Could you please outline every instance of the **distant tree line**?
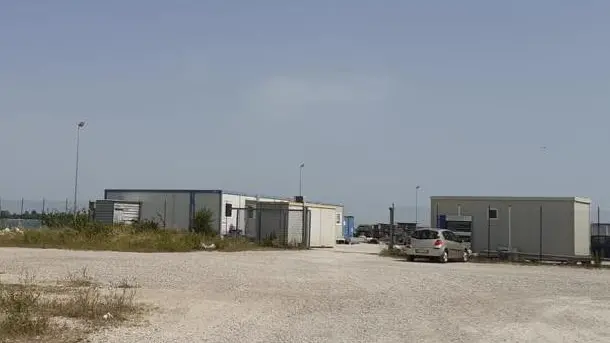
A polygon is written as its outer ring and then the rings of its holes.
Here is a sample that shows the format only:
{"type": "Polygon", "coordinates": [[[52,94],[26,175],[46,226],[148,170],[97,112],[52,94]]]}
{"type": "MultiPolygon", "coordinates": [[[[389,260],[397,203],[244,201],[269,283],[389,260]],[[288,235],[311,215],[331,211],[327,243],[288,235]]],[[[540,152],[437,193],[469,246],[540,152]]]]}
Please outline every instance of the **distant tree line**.
{"type": "Polygon", "coordinates": [[[10,213],[12,212],[6,210],[2,210],[1,212],[0,210],[0,219],[36,219],[41,220],[44,218],[45,214],[37,212],[36,210],[28,211],[24,211],[24,213],[23,214],[17,213],[10,213]]]}

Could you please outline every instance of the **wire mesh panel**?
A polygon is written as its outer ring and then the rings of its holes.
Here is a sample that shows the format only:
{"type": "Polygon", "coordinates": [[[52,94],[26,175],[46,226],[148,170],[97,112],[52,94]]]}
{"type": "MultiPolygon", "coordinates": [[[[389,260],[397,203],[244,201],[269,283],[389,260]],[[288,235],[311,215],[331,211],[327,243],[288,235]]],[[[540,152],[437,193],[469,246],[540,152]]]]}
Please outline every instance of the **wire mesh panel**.
{"type": "Polygon", "coordinates": [[[0,218],[0,230],[7,229],[12,229],[16,228],[23,229],[38,229],[42,227],[42,221],[37,219],[18,219],[0,218]]]}
{"type": "Polygon", "coordinates": [[[286,206],[282,208],[276,208],[234,208],[230,218],[225,221],[227,228],[220,230],[231,236],[244,236],[256,242],[265,242],[276,245],[297,245],[302,243],[304,235],[303,224],[303,209],[291,209],[286,206]]]}
{"type": "MultiPolygon", "coordinates": [[[[13,217],[18,216],[23,217],[27,217],[39,215],[43,213],[56,213],[73,212],[74,203],[68,199],[58,200],[51,200],[43,198],[37,200],[21,199],[10,199],[0,198],[0,217],[13,217]]],[[[87,210],[88,206],[88,201],[79,201],[77,208],[79,210],[87,210]]]]}

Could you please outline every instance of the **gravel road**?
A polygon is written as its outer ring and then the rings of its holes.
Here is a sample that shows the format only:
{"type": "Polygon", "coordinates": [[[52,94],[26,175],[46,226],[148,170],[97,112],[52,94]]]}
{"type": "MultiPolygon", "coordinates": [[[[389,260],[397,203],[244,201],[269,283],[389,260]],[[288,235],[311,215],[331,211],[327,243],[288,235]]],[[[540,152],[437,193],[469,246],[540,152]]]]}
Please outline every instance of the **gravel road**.
{"type": "Polygon", "coordinates": [[[265,342],[485,342],[610,342],[610,270],[586,270],[574,268],[452,263],[444,265],[424,262],[409,263],[375,256],[377,246],[361,245],[308,251],[278,251],[231,253],[203,252],[168,254],[150,254],[0,248],[0,271],[6,272],[2,279],[14,277],[25,270],[33,271],[39,279],[56,279],[84,267],[99,281],[114,282],[126,277],[134,277],[141,284],[140,299],[159,306],[141,326],[108,329],[91,336],[91,342],[155,343],[160,342],[265,342]]]}

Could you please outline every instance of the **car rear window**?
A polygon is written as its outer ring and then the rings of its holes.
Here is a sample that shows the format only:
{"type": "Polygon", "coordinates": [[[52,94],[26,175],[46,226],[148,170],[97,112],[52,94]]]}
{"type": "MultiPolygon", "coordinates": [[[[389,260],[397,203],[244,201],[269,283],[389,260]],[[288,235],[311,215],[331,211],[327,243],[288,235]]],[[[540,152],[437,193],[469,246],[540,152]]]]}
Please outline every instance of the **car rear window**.
{"type": "Polygon", "coordinates": [[[413,233],[411,237],[415,239],[438,239],[439,235],[437,231],[427,230],[418,230],[413,233]]]}

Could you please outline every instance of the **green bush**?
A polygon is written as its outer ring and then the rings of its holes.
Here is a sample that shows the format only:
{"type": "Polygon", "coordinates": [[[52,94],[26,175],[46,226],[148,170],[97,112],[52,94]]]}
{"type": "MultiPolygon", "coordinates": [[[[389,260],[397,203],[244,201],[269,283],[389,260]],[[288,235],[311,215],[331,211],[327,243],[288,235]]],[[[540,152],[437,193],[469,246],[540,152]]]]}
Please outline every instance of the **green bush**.
{"type": "Polygon", "coordinates": [[[73,228],[77,229],[86,227],[90,221],[89,218],[89,214],[85,211],[79,211],[75,217],[74,213],[60,212],[50,213],[46,213],[41,216],[42,225],[49,228],[73,228]]]}
{"type": "Polygon", "coordinates": [[[196,233],[202,234],[208,236],[215,236],[216,234],[213,226],[214,218],[214,214],[210,209],[205,208],[196,212],[193,220],[193,224],[192,231],[196,233]]]}

